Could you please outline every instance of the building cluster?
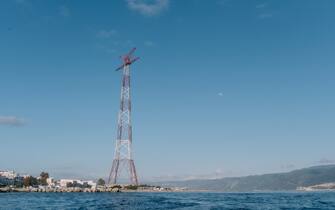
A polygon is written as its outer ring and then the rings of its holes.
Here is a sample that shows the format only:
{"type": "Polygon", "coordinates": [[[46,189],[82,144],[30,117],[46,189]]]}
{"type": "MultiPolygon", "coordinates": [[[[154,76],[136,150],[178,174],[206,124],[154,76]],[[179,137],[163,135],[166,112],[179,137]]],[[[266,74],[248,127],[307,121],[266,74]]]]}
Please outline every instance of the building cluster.
{"type": "Polygon", "coordinates": [[[24,176],[21,176],[13,171],[1,171],[0,169],[0,186],[4,186],[15,185],[17,183],[23,183],[24,176]]]}
{"type": "Polygon", "coordinates": [[[84,181],[77,179],[59,179],[57,180],[49,176],[49,174],[43,171],[40,176],[36,177],[29,175],[21,175],[12,171],[0,171],[0,192],[122,192],[131,192],[135,191],[146,192],[160,192],[181,191],[185,190],[181,188],[170,188],[157,186],[145,185],[128,185],[124,184],[118,185],[105,185],[104,179],[99,179],[97,183],[91,180],[84,181]]]}
{"type": "Polygon", "coordinates": [[[331,182],[333,183],[325,183],[316,185],[308,186],[301,186],[296,188],[297,191],[334,191],[335,189],[335,182],[331,182]]]}
{"type": "Polygon", "coordinates": [[[74,179],[61,179],[57,181],[54,181],[53,179],[49,181],[48,180],[48,185],[50,181],[50,186],[53,186],[63,188],[74,187],[83,188],[87,188],[96,189],[97,185],[94,181],[91,180],[87,181],[80,180],[74,179]]]}
{"type": "Polygon", "coordinates": [[[0,187],[11,187],[28,188],[33,189],[61,191],[65,190],[70,189],[78,191],[86,189],[87,190],[93,190],[97,188],[97,183],[91,180],[85,181],[77,179],[61,179],[57,180],[51,177],[46,178],[44,183],[40,180],[44,179],[41,176],[35,177],[28,175],[21,175],[12,171],[0,171],[0,187]],[[37,180],[35,182],[30,180],[37,180]]]}

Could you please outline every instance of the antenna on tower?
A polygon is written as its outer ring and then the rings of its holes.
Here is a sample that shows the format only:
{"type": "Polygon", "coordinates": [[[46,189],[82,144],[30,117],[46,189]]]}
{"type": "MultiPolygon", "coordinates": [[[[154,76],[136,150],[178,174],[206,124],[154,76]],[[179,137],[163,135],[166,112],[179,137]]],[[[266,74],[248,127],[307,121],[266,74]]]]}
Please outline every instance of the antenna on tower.
{"type": "Polygon", "coordinates": [[[132,56],[136,49],[135,47],[127,54],[119,57],[122,59],[123,63],[120,67],[119,67],[114,71],[118,71],[125,67],[126,65],[130,65],[135,62],[140,58],[138,57],[133,58],[133,56],[132,56]]]}

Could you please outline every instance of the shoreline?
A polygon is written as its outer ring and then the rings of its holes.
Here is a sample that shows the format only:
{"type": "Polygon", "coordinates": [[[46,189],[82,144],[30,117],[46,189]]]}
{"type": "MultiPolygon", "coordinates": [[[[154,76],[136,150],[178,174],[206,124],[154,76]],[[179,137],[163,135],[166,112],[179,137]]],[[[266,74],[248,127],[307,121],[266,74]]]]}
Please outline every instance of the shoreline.
{"type": "Polygon", "coordinates": [[[160,191],[154,190],[126,190],[124,189],[116,191],[112,189],[70,189],[72,188],[64,189],[40,189],[32,188],[34,189],[24,188],[0,188],[0,193],[226,193],[230,194],[247,193],[253,193],[251,194],[258,193],[316,193],[331,192],[335,192],[335,190],[331,189],[332,190],[321,190],[305,191],[301,190],[283,191],[263,191],[243,192],[228,192],[222,191],[200,190],[164,190],[160,191]]]}
{"type": "Polygon", "coordinates": [[[86,188],[82,189],[74,188],[54,189],[49,189],[29,188],[14,188],[7,187],[3,188],[0,188],[0,193],[9,193],[13,192],[22,193],[109,193],[130,192],[145,192],[152,193],[173,192],[207,192],[209,191],[189,190],[153,190],[149,189],[145,190],[134,190],[120,189],[116,190],[112,188],[100,189],[88,189],[86,188]]]}

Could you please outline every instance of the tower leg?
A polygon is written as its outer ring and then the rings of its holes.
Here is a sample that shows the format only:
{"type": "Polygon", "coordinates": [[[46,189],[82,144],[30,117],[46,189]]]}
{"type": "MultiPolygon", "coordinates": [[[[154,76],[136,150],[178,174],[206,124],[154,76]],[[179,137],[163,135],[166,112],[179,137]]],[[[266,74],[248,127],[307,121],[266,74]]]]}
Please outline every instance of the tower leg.
{"type": "Polygon", "coordinates": [[[138,185],[138,180],[136,170],[135,165],[133,160],[129,160],[129,164],[130,178],[131,183],[135,185],[138,185]]]}
{"type": "Polygon", "coordinates": [[[113,183],[111,184],[116,184],[118,171],[119,169],[119,159],[114,159],[113,162],[109,177],[108,182],[108,184],[113,183]]]}

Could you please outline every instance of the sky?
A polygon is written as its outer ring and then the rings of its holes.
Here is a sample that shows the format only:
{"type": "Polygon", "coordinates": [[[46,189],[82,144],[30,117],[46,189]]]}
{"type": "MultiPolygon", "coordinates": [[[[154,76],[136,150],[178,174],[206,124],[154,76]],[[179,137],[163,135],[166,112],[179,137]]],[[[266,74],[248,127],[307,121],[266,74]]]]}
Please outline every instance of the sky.
{"type": "Polygon", "coordinates": [[[335,1],[329,0],[183,0],[102,0],[98,1],[64,0],[3,0],[0,4],[0,139],[0,168],[36,175],[45,170],[55,177],[78,178],[96,178],[108,176],[113,160],[120,92],[121,73],[113,71],[122,63],[119,58],[133,47],[137,47],[136,55],[141,59],[131,66],[132,92],[133,154],[140,181],[203,178],[216,178],[288,171],[309,166],[335,163],[335,111],[335,59],[335,1]]]}

